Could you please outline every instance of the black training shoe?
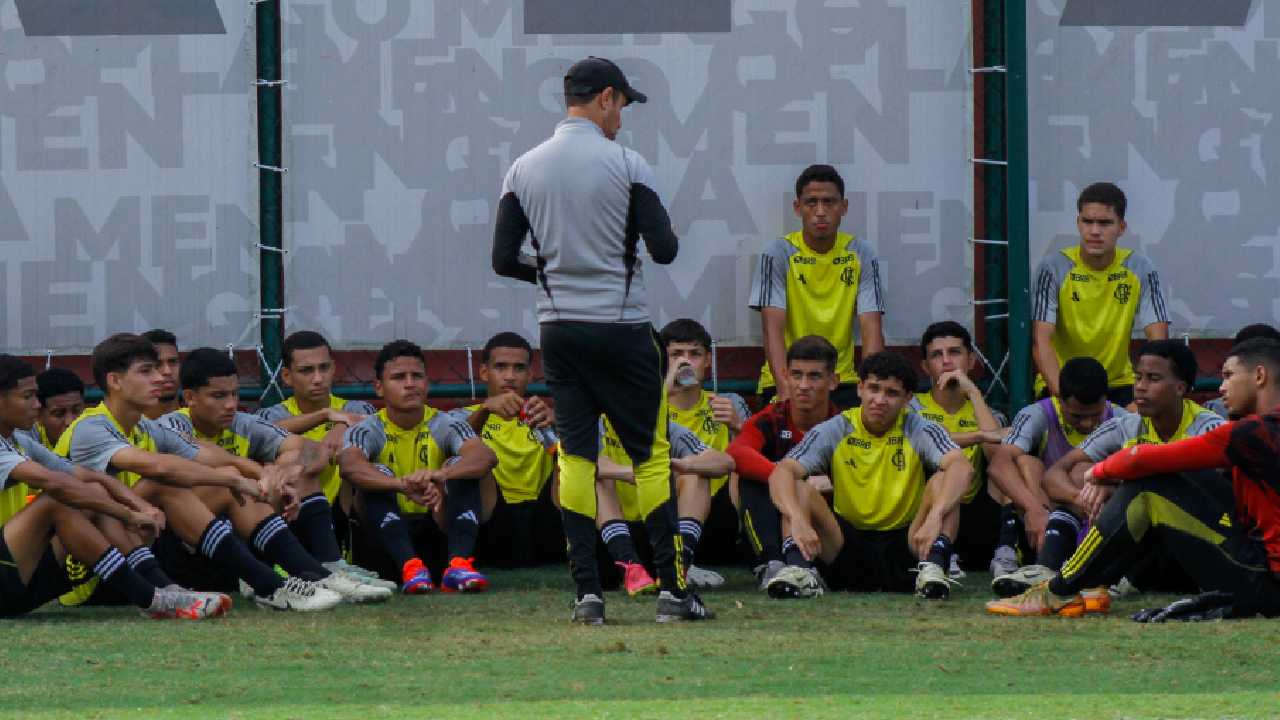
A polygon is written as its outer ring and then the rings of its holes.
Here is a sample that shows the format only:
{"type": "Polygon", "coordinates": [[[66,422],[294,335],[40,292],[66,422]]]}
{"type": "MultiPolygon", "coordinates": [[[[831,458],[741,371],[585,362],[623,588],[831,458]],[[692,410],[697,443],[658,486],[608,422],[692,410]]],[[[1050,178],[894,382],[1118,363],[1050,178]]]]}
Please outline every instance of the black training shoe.
{"type": "Polygon", "coordinates": [[[575,600],[571,605],[572,611],[571,622],[587,625],[605,625],[605,614],[604,601],[597,594],[585,594],[582,598],[575,600]]]}
{"type": "Polygon", "coordinates": [[[715,613],[705,606],[697,595],[691,592],[683,598],[678,598],[668,591],[661,591],[657,603],[656,622],[661,623],[714,619],[715,613]]]}

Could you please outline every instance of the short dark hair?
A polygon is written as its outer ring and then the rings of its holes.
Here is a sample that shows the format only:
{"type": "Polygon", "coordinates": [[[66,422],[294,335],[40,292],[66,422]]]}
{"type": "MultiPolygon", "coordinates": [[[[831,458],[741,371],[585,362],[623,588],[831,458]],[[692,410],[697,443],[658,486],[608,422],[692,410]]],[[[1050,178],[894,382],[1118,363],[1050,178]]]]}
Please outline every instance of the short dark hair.
{"type": "Polygon", "coordinates": [[[1254,323],[1241,328],[1236,334],[1234,338],[1233,344],[1237,345],[1254,338],[1267,338],[1280,341],[1280,331],[1273,326],[1265,323],[1254,323]]]}
{"type": "Polygon", "coordinates": [[[684,318],[673,321],[664,326],[659,334],[660,341],[664,349],[672,342],[681,343],[697,343],[710,350],[712,339],[705,327],[695,320],[684,318]]]}
{"type": "Polygon", "coordinates": [[[179,375],[180,384],[183,389],[195,391],[209,384],[212,378],[231,376],[238,376],[238,370],[234,362],[225,351],[207,347],[203,347],[191,351],[181,364],[179,375]]]}
{"type": "Polygon", "coordinates": [[[885,350],[875,353],[863,359],[858,371],[860,376],[863,381],[872,376],[882,379],[898,379],[907,393],[914,393],[917,385],[917,375],[914,369],[904,356],[899,353],[885,350]]]}
{"type": "Polygon", "coordinates": [[[1072,398],[1086,405],[1095,403],[1104,398],[1108,389],[1108,380],[1106,370],[1096,358],[1082,356],[1072,358],[1063,364],[1059,377],[1059,395],[1061,400],[1072,398]]]}
{"type": "Polygon", "coordinates": [[[845,184],[843,178],[833,166],[824,164],[814,164],[802,171],[795,183],[795,195],[798,200],[807,186],[815,182],[836,184],[840,197],[845,197],[845,184]]]}
{"type": "Polygon", "coordinates": [[[838,354],[835,348],[826,338],[816,335],[809,335],[796,339],[787,350],[785,361],[789,364],[798,360],[823,362],[828,372],[834,371],[838,360],[838,354]]]}
{"type": "Polygon", "coordinates": [[[954,321],[948,320],[933,323],[927,327],[922,336],[920,347],[922,354],[927,356],[927,349],[929,344],[938,338],[951,337],[960,339],[966,351],[973,352],[972,338],[968,330],[964,326],[954,321]]]}
{"type": "Polygon", "coordinates": [[[376,357],[374,364],[375,376],[381,380],[385,365],[398,357],[410,357],[417,358],[425,364],[424,352],[421,347],[410,341],[403,339],[399,339],[386,344],[381,349],[376,357]]]}
{"type": "Polygon", "coordinates": [[[1269,338],[1258,337],[1247,340],[1236,345],[1228,352],[1228,357],[1235,357],[1243,365],[1250,367],[1261,365],[1267,369],[1269,374],[1276,375],[1280,381],[1280,341],[1269,338]]]}
{"type": "Polygon", "coordinates": [[[130,333],[118,333],[110,336],[96,345],[92,355],[92,370],[95,381],[105,394],[108,390],[106,378],[109,373],[118,372],[126,372],[137,361],[160,362],[154,343],[142,335],[130,333]]]}
{"type": "Polygon", "coordinates": [[[54,367],[41,372],[36,376],[37,388],[37,397],[43,407],[49,398],[60,395],[73,392],[83,395],[85,387],[83,381],[70,369],[54,367]]]}
{"type": "Polygon", "coordinates": [[[1188,345],[1181,341],[1165,339],[1149,341],[1140,347],[1137,357],[1148,356],[1162,357],[1168,360],[1175,376],[1187,385],[1188,391],[1193,387],[1198,371],[1198,365],[1194,354],[1188,345]]]}
{"type": "Polygon", "coordinates": [[[1124,193],[1117,185],[1107,182],[1097,182],[1086,187],[1080,194],[1077,201],[1077,212],[1082,212],[1084,205],[1092,203],[1101,204],[1114,210],[1119,219],[1124,220],[1127,208],[1127,199],[1124,193]]]}
{"type": "Polygon", "coordinates": [[[481,353],[481,364],[488,364],[492,351],[497,348],[512,348],[525,350],[532,359],[532,345],[522,336],[517,333],[507,331],[496,334],[487,341],[481,353]]]}
{"type": "Polygon", "coordinates": [[[19,380],[36,375],[36,371],[30,364],[18,357],[10,354],[0,354],[0,392],[6,392],[15,388],[19,380]]]}
{"type": "Polygon", "coordinates": [[[282,345],[281,352],[285,367],[291,367],[294,352],[298,350],[305,350],[323,347],[327,349],[332,353],[332,349],[329,343],[320,333],[309,330],[301,330],[293,333],[286,337],[282,345]]]}
{"type": "Polygon", "coordinates": [[[171,345],[177,348],[178,346],[176,335],[168,330],[156,328],[146,331],[140,335],[149,341],[154,345],[171,345]]]}

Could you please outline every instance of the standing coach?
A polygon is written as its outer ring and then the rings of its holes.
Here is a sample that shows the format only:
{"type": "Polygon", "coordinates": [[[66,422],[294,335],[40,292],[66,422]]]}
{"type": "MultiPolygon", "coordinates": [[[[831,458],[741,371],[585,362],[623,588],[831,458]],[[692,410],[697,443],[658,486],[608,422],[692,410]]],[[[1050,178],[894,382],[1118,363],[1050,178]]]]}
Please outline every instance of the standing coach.
{"type": "Polygon", "coordinates": [[[653,171],[640,155],[615,143],[624,105],[646,102],[647,97],[630,86],[623,72],[609,59],[590,57],[574,64],[563,79],[567,115],[551,137],[516,160],[506,175],[497,214],[492,260],[495,273],[539,285],[538,306],[544,369],[555,405],[561,444],[559,458],[560,498],[576,592],[572,620],[589,624],[604,623],[603,593],[595,559],[595,478],[601,413],[607,416],[633,463],[637,491],[661,584],[656,621],[709,619],[713,615],[685,585],[681,543],[671,488],[663,355],[652,327],[638,250],[641,236],[654,263],[671,264],[679,244],[665,209],[654,191],[653,171]],[[529,234],[535,257],[520,256],[524,235],[529,234]]]}

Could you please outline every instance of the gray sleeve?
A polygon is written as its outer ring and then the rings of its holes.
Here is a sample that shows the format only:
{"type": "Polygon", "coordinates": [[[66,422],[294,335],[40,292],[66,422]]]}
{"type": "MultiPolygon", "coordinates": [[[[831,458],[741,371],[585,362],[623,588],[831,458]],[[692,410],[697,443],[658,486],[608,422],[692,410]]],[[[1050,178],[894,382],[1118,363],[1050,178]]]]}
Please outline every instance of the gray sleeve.
{"type": "Polygon", "coordinates": [[[787,275],[790,258],[790,245],[785,240],[775,239],[769,243],[761,254],[753,276],[752,284],[748,295],[750,308],[760,310],[765,307],[787,309],[787,275]]]}
{"type": "Polygon", "coordinates": [[[856,313],[861,314],[867,312],[885,312],[884,295],[879,266],[878,259],[873,248],[868,244],[859,240],[855,240],[852,247],[858,254],[860,266],[859,284],[856,303],[856,313]]]}
{"type": "Polygon", "coordinates": [[[1036,270],[1032,288],[1033,304],[1033,320],[1053,324],[1057,322],[1059,292],[1064,272],[1070,265],[1070,260],[1060,253],[1055,251],[1041,262],[1036,270]]]}
{"type": "Polygon", "coordinates": [[[838,415],[813,427],[805,436],[801,443],[788,452],[786,457],[800,463],[808,475],[829,475],[832,455],[840,442],[852,430],[847,420],[843,415],[838,415]]]}
{"type": "MultiPolygon", "coordinates": [[[[1092,462],[1098,462],[1122,449],[1130,434],[1128,426],[1132,424],[1127,417],[1113,417],[1099,426],[1083,441],[1079,447],[1092,462]]],[[[1137,425],[1141,423],[1139,418],[1137,425]]]]}
{"type": "Polygon", "coordinates": [[[258,410],[256,414],[257,416],[267,422],[274,423],[291,415],[286,406],[282,402],[278,404],[258,410]]]}
{"type": "Polygon", "coordinates": [[[70,473],[74,471],[74,465],[45,447],[37,438],[29,434],[20,431],[15,433],[14,438],[17,444],[21,446],[29,459],[38,463],[47,469],[58,472],[70,473]]]}
{"type": "Polygon", "coordinates": [[[1210,431],[1225,423],[1223,418],[1212,411],[1199,412],[1190,425],[1187,432],[1187,436],[1191,437],[1201,435],[1210,431]]]}
{"type": "Polygon", "coordinates": [[[349,400],[343,407],[344,412],[363,415],[373,415],[378,412],[371,403],[361,400],[349,400]]]}
{"type": "Polygon", "coordinates": [[[908,402],[906,409],[909,412],[915,412],[917,413],[921,411],[923,406],[916,395],[913,395],[908,402]]]}
{"type": "Polygon", "coordinates": [[[385,431],[376,415],[368,417],[363,421],[352,427],[348,428],[343,437],[343,449],[354,447],[360,450],[365,457],[371,461],[378,457],[386,443],[385,431]]]}
{"type": "Polygon", "coordinates": [[[904,417],[904,433],[915,451],[929,468],[935,469],[940,466],[942,458],[951,451],[961,449],[951,438],[949,433],[943,426],[928,420],[917,414],[912,413],[904,417]]]}
{"type": "Polygon", "coordinates": [[[1019,411],[1014,418],[1011,430],[1002,443],[1015,446],[1027,454],[1032,454],[1039,443],[1040,439],[1048,429],[1049,425],[1048,420],[1042,408],[1038,404],[1034,403],[1019,411]]]}
{"type": "Polygon", "coordinates": [[[1228,412],[1224,402],[1221,397],[1209,401],[1204,405],[1207,409],[1215,413],[1224,419],[1228,418],[1228,412]]]}
{"type": "Polygon", "coordinates": [[[693,432],[675,422],[669,421],[668,430],[671,457],[680,459],[694,456],[711,449],[700,440],[693,432]]]}
{"type": "Polygon", "coordinates": [[[158,419],[157,423],[189,438],[194,437],[194,428],[188,416],[176,411],[167,414],[158,419]]]}
{"type": "Polygon", "coordinates": [[[139,421],[139,429],[152,437],[155,442],[157,452],[182,457],[189,460],[194,458],[199,453],[199,446],[187,436],[157,422],[145,419],[139,421]]]}
{"type": "Polygon", "coordinates": [[[30,459],[20,453],[4,438],[0,438],[0,488],[8,488],[10,483],[9,479],[14,469],[30,459]]]}
{"type": "Polygon", "coordinates": [[[1136,329],[1142,329],[1154,323],[1169,323],[1169,317],[1157,270],[1151,260],[1144,255],[1133,253],[1128,258],[1126,264],[1130,271],[1136,275],[1139,281],[1140,289],[1139,304],[1134,323],[1136,329]]]}
{"type": "Polygon", "coordinates": [[[429,430],[436,442],[449,458],[458,455],[463,444],[476,436],[475,432],[465,420],[461,420],[447,413],[441,412],[433,416],[428,425],[429,430]]]}
{"type": "Polygon", "coordinates": [[[999,427],[1008,427],[1008,420],[1006,416],[1000,411],[995,409],[991,409],[992,414],[994,417],[999,427]]]}
{"type": "Polygon", "coordinates": [[[249,443],[248,452],[250,459],[263,464],[274,462],[279,452],[281,444],[290,436],[288,432],[262,419],[246,413],[237,413],[233,422],[233,430],[236,434],[247,438],[249,443]]]}
{"type": "Polygon", "coordinates": [[[83,419],[76,425],[70,442],[69,459],[73,464],[100,472],[106,472],[112,458],[118,451],[132,447],[107,417],[100,415],[83,419]]]}

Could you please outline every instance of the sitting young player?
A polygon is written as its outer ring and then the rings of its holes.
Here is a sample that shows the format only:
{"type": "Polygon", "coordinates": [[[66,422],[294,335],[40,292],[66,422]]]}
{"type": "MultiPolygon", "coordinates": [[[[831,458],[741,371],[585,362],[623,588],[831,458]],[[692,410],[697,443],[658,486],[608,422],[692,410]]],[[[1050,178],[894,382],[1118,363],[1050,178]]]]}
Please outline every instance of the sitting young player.
{"type": "MultiPolygon", "coordinates": [[[[789,553],[795,553],[794,539],[783,537],[781,516],[770,495],[769,478],[776,466],[792,448],[799,444],[809,430],[841,412],[829,398],[839,384],[836,372],[837,350],[823,337],[811,335],[799,338],[787,349],[785,374],[791,393],[787,400],[770,404],[750,418],[728,448],[739,478],[737,503],[740,511],[742,532],[757,559],[756,573],[762,589],[779,598],[811,596],[820,591],[816,576],[805,569],[804,562],[790,567],[784,561],[784,545],[789,553]]],[[[824,517],[831,516],[828,507],[824,517]]]]}
{"type": "MultiPolygon", "coordinates": [[[[258,411],[258,416],[290,432],[320,443],[329,458],[329,464],[320,476],[320,483],[327,502],[332,505],[338,500],[342,484],[337,465],[337,455],[341,451],[343,436],[347,430],[377,411],[369,402],[356,400],[348,401],[331,394],[336,370],[330,345],[323,336],[313,331],[297,331],[287,336],[282,346],[282,382],[293,390],[292,396],[278,404],[258,411]]],[[[350,499],[343,504],[343,510],[350,511],[350,499]]]]}
{"type": "MultiPolygon", "coordinates": [[[[710,371],[711,336],[700,323],[690,319],[678,319],[666,325],[661,331],[659,337],[667,356],[668,367],[675,367],[674,381],[667,385],[669,419],[692,431],[706,446],[723,452],[751,414],[740,395],[730,393],[709,393],[702,387],[710,371]]],[[[712,543],[711,553],[722,560],[731,555],[737,531],[731,492],[721,492],[724,488],[737,483],[732,473],[708,479],[692,475],[678,475],[677,506],[689,583],[695,587],[717,587],[723,585],[725,579],[717,573],[694,565],[694,556],[702,541],[704,530],[714,531],[718,526],[726,542],[712,543]],[[715,517],[722,521],[710,528],[706,528],[715,504],[715,517]]]]}
{"type": "Polygon", "coordinates": [[[1045,470],[1083,442],[1086,437],[1104,422],[1128,412],[1107,400],[1107,374],[1101,364],[1092,358],[1079,357],[1068,360],[1062,367],[1059,379],[1060,396],[1040,400],[1020,410],[1014,418],[1010,433],[993,455],[987,477],[1011,501],[1022,520],[1029,547],[1038,554],[1035,562],[993,579],[993,589],[997,594],[1010,592],[1010,587],[1027,587],[1050,577],[1070,555],[1075,546],[1079,529],[1078,521],[1067,511],[1056,510],[1044,486],[1045,470]]]}
{"type": "MultiPolygon", "coordinates": [[[[1268,324],[1262,323],[1254,323],[1241,328],[1236,334],[1233,341],[1233,347],[1246,341],[1254,338],[1266,338],[1280,341],[1280,331],[1268,324]]],[[[1204,407],[1214,412],[1224,419],[1230,419],[1223,399],[1219,397],[1205,402],[1204,407]]]]}
{"type": "Polygon", "coordinates": [[[55,447],[58,439],[66,428],[85,409],[84,384],[75,373],[64,368],[51,368],[36,375],[37,397],[41,407],[34,427],[35,433],[42,445],[51,450],[55,447]]]}
{"type": "Polygon", "coordinates": [[[984,557],[994,548],[990,564],[995,575],[1017,570],[1016,553],[1017,536],[1016,523],[1002,523],[1005,512],[1012,518],[1013,510],[994,486],[987,487],[985,471],[987,460],[1007,433],[1004,427],[1004,417],[988,407],[981,391],[969,377],[977,362],[969,331],[953,320],[930,324],[921,339],[922,367],[930,378],[930,390],[914,394],[908,409],[947,429],[956,444],[961,447],[975,471],[973,482],[961,501],[962,522],[966,529],[964,542],[957,542],[957,554],[951,557],[949,573],[953,578],[964,577],[957,559],[967,555],[984,557]],[[1004,571],[996,574],[994,568],[1004,571]]]}
{"type": "Polygon", "coordinates": [[[180,378],[185,407],[161,418],[160,423],[200,442],[207,443],[259,466],[248,470],[261,474],[260,466],[274,465],[285,470],[278,475],[279,486],[267,489],[274,509],[293,519],[288,525],[308,552],[330,572],[347,575],[354,585],[346,595],[356,602],[388,600],[395,585],[378,579],[367,571],[342,561],[333,527],[330,507],[319,485],[318,476],[328,465],[327,459],[317,443],[292,434],[253,415],[238,411],[239,379],[235,363],[226,353],[212,348],[200,348],[190,352],[181,365],[180,378]]]}
{"type": "Polygon", "coordinates": [[[93,351],[93,373],[105,396],[101,404],[87,410],[62,434],[56,452],[82,467],[115,475],[145,499],[165,511],[169,532],[251,586],[258,605],[282,610],[310,611],[328,609],[344,599],[338,592],[351,583],[329,572],[306,553],[281,517],[258,499],[263,495],[258,481],[246,477],[231,465],[220,465],[228,455],[223,450],[202,448],[170,429],[143,417],[144,410],[156,404],[162,388],[154,345],[141,336],[121,332],[99,343],[93,351]],[[285,579],[255,557],[237,535],[243,537],[268,561],[281,566],[293,576],[285,579]]]}
{"type": "Polygon", "coordinates": [[[155,420],[166,414],[177,410],[180,406],[178,379],[180,359],[176,336],[170,331],[162,329],[152,329],[140,335],[151,343],[156,349],[158,360],[156,369],[160,379],[160,394],[157,401],[145,409],[143,414],[147,419],[155,420]]]}
{"type": "MultiPolygon", "coordinates": [[[[634,468],[621,440],[607,419],[602,416],[597,478],[597,523],[609,554],[620,571],[624,588],[630,596],[659,591],[659,584],[646,569],[632,539],[631,526],[638,530],[644,526],[634,468]]],[[[668,429],[672,473],[677,488],[700,482],[706,484],[710,478],[725,476],[733,471],[733,460],[725,453],[706,446],[692,431],[669,420],[668,429]]],[[[681,547],[676,558],[678,572],[688,572],[692,551],[681,547]]],[[[674,374],[677,368],[672,366],[668,379],[674,374]]]]}
{"type": "Polygon", "coordinates": [[[949,580],[944,569],[959,531],[959,503],[971,484],[974,469],[943,427],[905,410],[916,382],[915,372],[903,356],[886,351],[866,357],[859,368],[861,405],[817,425],[776,467],[769,480],[770,489],[784,520],[783,532],[791,535],[798,551],[790,554],[787,561],[809,568],[815,559],[823,562],[822,574],[831,587],[854,590],[905,592],[913,588],[918,595],[935,600],[949,597],[949,580]],[[834,492],[835,523],[814,523],[815,495],[804,480],[811,475],[829,475],[834,492]],[[917,573],[913,584],[911,568],[917,573]]]}
{"type": "MultiPolygon", "coordinates": [[[[1221,417],[1184,397],[1195,381],[1197,370],[1196,359],[1190,348],[1180,341],[1161,340],[1147,342],[1139,350],[1135,376],[1134,399],[1138,412],[1113,418],[1102,424],[1076,448],[1068,452],[1047,469],[1044,480],[1046,493],[1055,504],[1058,516],[1066,515],[1075,522],[1068,534],[1078,534],[1085,525],[1087,510],[1080,497],[1085,485],[1083,477],[1089,466],[1122,449],[1141,444],[1162,444],[1205,433],[1223,423],[1221,417]]],[[[1147,573],[1145,578],[1130,577],[1137,586],[1147,589],[1175,589],[1177,578],[1170,579],[1167,573],[1147,573]]],[[[996,584],[996,591],[1007,596],[1022,592],[1030,586],[1016,581],[996,584]]],[[[1057,568],[1041,568],[1041,576],[1052,575],[1057,568]]]]}
{"type": "Polygon", "coordinates": [[[428,386],[423,350],[405,339],[385,344],[375,359],[375,393],[385,401],[385,408],[347,431],[339,458],[342,477],[358,491],[357,505],[363,505],[364,524],[400,571],[404,594],[422,594],[434,589],[431,575],[414,544],[409,522],[431,522],[448,536],[448,561],[440,583],[444,592],[479,592],[487,588],[488,580],[474,569],[474,554],[480,525],[487,520],[496,501],[497,489],[482,486],[495,483],[491,472],[498,463],[495,455],[462,419],[427,406],[428,386]]]}
{"type": "Polygon", "coordinates": [[[517,333],[503,332],[492,337],[482,350],[479,374],[487,389],[485,402],[454,411],[457,417],[464,419],[499,459],[494,475],[498,491],[491,519],[486,523],[479,541],[478,557],[483,562],[501,567],[517,567],[564,560],[564,535],[560,524],[556,484],[554,413],[541,398],[525,395],[531,379],[532,347],[517,333]]]}
{"type": "Polygon", "coordinates": [[[1156,547],[1172,558],[1206,593],[1196,598],[1178,601],[1165,608],[1137,612],[1132,618],[1141,622],[1280,615],[1280,496],[1277,492],[1277,473],[1280,468],[1280,342],[1255,337],[1231,349],[1223,366],[1222,395],[1231,415],[1243,419],[1221,425],[1205,434],[1164,444],[1140,444],[1111,455],[1085,472],[1084,502],[1096,520],[1081,545],[1056,578],[1037,584],[1018,597],[987,603],[988,612],[1014,616],[1053,615],[1073,617],[1110,611],[1109,597],[1092,605],[1081,590],[1114,583],[1156,547]],[[1231,468],[1230,485],[1212,468],[1231,468]]]}
{"type": "Polygon", "coordinates": [[[12,355],[0,355],[0,604],[0,618],[26,614],[71,589],[71,582],[63,571],[61,553],[69,551],[94,560],[91,566],[95,575],[151,617],[197,619],[220,616],[230,610],[231,600],[227,595],[191,592],[171,584],[162,574],[134,569],[142,554],[130,553],[129,559],[104,536],[91,517],[104,525],[151,535],[164,525],[164,515],[111,478],[76,467],[39,444],[31,435],[15,430],[30,427],[37,413],[35,369],[12,355]],[[40,496],[28,502],[29,491],[40,491],[40,496]],[[56,535],[61,546],[51,543],[56,535]]]}

